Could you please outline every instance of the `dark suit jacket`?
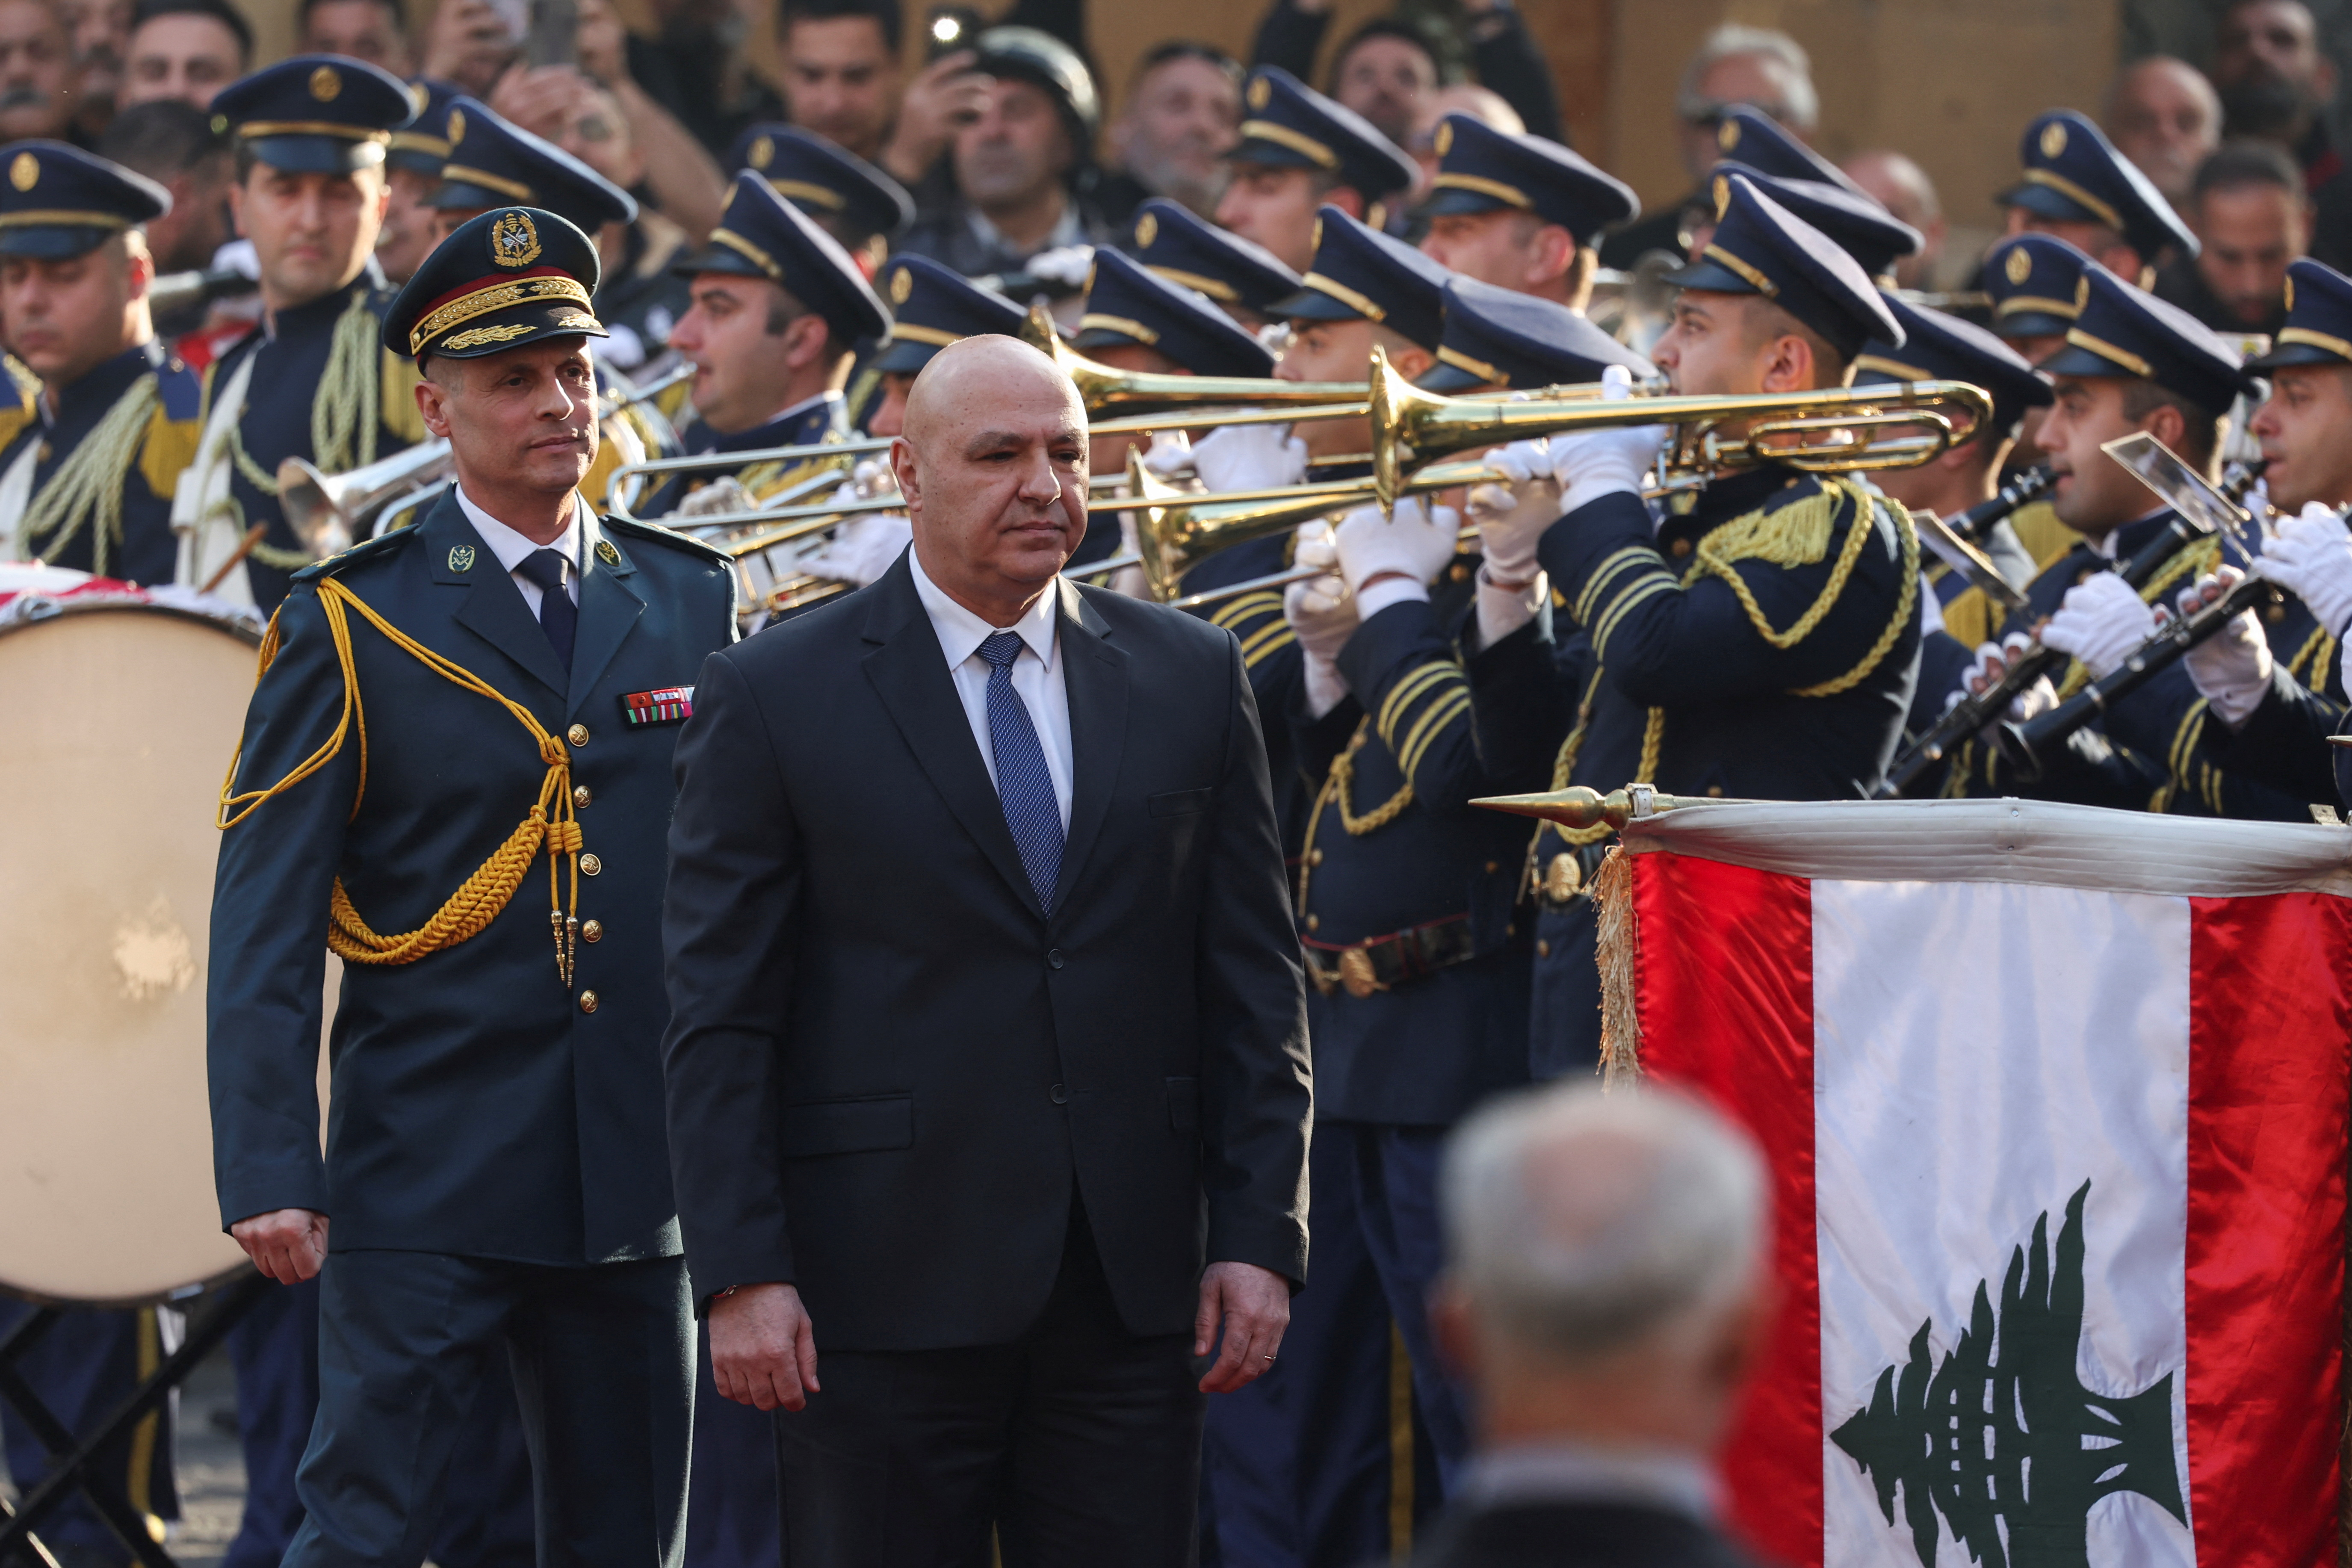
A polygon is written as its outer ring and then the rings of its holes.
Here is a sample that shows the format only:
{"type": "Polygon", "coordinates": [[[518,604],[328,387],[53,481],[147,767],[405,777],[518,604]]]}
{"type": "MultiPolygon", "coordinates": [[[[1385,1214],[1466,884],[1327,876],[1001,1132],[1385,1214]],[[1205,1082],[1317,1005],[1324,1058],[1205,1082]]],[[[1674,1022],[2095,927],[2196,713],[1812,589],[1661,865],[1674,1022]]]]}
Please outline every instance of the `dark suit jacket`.
{"type": "Polygon", "coordinates": [[[1557,1502],[1525,1501],[1482,1509],[1454,1509],[1443,1516],[1412,1560],[1412,1568],[1753,1568],[1752,1561],[1714,1530],[1682,1514],[1636,1504],[1564,1500],[1557,1502]]]}
{"type": "Polygon", "coordinates": [[[1290,921],[1257,715],[1234,637],[1188,615],[1063,583],[1058,633],[1076,763],[1071,823],[1050,915],[1032,890],[906,558],[871,587],[762,633],[708,661],[680,752],[665,927],[674,1018],[666,1044],[674,1164],[689,1266],[698,1295],[746,1282],[795,1281],[828,1348],[895,1351],[1008,1342],[1035,1321],[1055,1280],[1074,1197],[1082,1197],[1116,1301],[1131,1332],[1171,1334],[1190,1327],[1203,1259],[1249,1262],[1304,1280],[1308,1085],[1298,947],[1290,921]]]}
{"type": "Polygon", "coordinates": [[[208,1018],[215,1162],[223,1223],[289,1205],[329,1212],[334,1249],[392,1248],[570,1265],[678,1253],[668,1181],[657,1047],[667,1013],[659,970],[658,906],[677,727],[625,723],[624,696],[689,683],[705,656],[733,637],[732,573],[719,552],[658,528],[601,521],[606,545],[587,560],[570,677],[543,631],[451,493],[418,522],[297,574],[277,620],[283,645],[249,703],[236,786],[256,791],[281,779],[332,734],[343,711],[343,685],[317,585],[333,575],[394,626],[529,709],[551,735],[584,726],[569,750],[574,783],[591,795],[577,818],[600,873],[580,879],[578,917],[600,922],[599,941],[581,942],[571,988],[555,963],[543,851],[504,908],[478,934],[405,965],[347,966],[331,1043],[333,1100],[323,1165],[315,1082],[330,889],[340,875],[358,913],[379,933],[416,930],[514,830],[538,799],[547,771],[530,734],[504,708],[444,679],[353,613],[348,618],[366,727],[331,762],[223,835],[212,918],[208,1018]]]}

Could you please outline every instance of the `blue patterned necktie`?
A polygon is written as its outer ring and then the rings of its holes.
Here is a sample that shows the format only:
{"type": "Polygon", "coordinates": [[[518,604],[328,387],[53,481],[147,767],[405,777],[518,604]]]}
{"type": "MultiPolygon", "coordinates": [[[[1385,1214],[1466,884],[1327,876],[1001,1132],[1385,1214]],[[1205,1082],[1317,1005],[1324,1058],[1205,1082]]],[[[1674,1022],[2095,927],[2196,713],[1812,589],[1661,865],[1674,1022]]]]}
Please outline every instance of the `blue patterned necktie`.
{"type": "Polygon", "coordinates": [[[562,584],[568,559],[553,548],[541,548],[524,559],[515,569],[541,588],[540,621],[567,672],[571,668],[579,612],[562,584]]]}
{"type": "Polygon", "coordinates": [[[1065,834],[1059,805],[1042,745],[1028,710],[1011,683],[1011,668],[1024,647],[1017,633],[996,631],[985,639],[977,651],[991,667],[987,688],[987,714],[995,773],[1002,806],[1024,867],[1044,910],[1051,910],[1065,834]]]}

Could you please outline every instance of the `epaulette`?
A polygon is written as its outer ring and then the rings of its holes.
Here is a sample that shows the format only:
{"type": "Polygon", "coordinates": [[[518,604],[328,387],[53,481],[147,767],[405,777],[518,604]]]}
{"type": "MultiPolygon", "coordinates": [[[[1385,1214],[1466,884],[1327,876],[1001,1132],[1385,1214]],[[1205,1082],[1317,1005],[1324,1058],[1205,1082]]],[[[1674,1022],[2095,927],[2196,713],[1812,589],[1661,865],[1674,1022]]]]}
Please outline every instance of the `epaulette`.
{"type": "Polygon", "coordinates": [[[173,421],[196,422],[202,414],[203,383],[201,375],[175,354],[170,354],[155,373],[163,416],[173,421]]]}
{"type": "Polygon", "coordinates": [[[601,512],[595,517],[599,527],[623,533],[634,538],[671,546],[732,569],[736,560],[724,551],[694,537],[655,521],[622,518],[601,512]]]}
{"type": "Polygon", "coordinates": [[[315,581],[321,577],[341,572],[364,559],[385,553],[416,536],[418,531],[413,528],[403,528],[361,541],[330,557],[298,569],[290,579],[297,584],[315,581]]]}
{"type": "Polygon", "coordinates": [[[1719,563],[1752,560],[1784,567],[1811,565],[1826,560],[1838,520],[1848,502],[1865,512],[1875,499],[1859,484],[1831,476],[1805,474],[1796,482],[1775,493],[1763,506],[1709,531],[1701,550],[1719,563]]]}

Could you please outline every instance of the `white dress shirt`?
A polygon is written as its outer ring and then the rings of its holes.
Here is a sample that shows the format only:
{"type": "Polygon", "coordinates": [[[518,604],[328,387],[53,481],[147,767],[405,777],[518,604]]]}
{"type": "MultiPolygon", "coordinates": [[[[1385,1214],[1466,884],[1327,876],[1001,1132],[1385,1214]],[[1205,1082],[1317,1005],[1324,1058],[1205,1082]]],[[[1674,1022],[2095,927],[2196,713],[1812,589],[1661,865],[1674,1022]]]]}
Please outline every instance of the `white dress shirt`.
{"type": "Polygon", "coordinates": [[[1066,684],[1057,654],[1058,589],[1045,593],[1014,627],[996,628],[954,601],[927,576],[915,552],[908,555],[916,590],[935,631],[992,784],[997,780],[987,709],[987,688],[992,668],[979,651],[985,639],[998,630],[1012,630],[1024,644],[1011,668],[1010,684],[1025,707],[1039,740],[1066,834],[1071,813],[1073,755],[1066,684]]]}
{"type": "Polygon", "coordinates": [[[520,591],[533,619],[540,617],[541,589],[518,570],[522,562],[542,548],[555,549],[565,559],[564,588],[575,605],[579,603],[582,564],[587,551],[593,548],[596,532],[587,507],[575,497],[572,522],[564,534],[548,545],[541,545],[482,510],[458,485],[454,491],[463,512],[520,591]]]}

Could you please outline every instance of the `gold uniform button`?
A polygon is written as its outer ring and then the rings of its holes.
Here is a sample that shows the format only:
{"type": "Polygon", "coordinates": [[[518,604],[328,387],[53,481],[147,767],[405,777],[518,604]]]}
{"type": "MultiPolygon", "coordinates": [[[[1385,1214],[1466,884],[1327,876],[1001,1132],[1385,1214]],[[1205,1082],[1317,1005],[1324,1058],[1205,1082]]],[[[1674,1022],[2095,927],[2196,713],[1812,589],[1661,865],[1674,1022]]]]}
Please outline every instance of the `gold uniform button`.
{"type": "Polygon", "coordinates": [[[593,943],[600,941],[603,934],[602,922],[593,918],[583,922],[580,933],[583,940],[588,942],[593,943]]]}
{"type": "Polygon", "coordinates": [[[1306,923],[1307,929],[1311,931],[1319,928],[1319,916],[1311,913],[1307,917],[1306,923]]]}
{"type": "Polygon", "coordinates": [[[1693,551],[1693,543],[1688,538],[1677,538],[1669,544],[1669,552],[1676,558],[1687,557],[1693,551]]]}
{"type": "Polygon", "coordinates": [[[600,874],[602,868],[601,858],[592,852],[580,855],[579,867],[583,874],[591,877],[600,874]]]}
{"type": "Polygon", "coordinates": [[[588,786],[582,784],[573,786],[572,799],[575,809],[585,809],[592,804],[593,798],[592,793],[588,786]]]}
{"type": "Polygon", "coordinates": [[[1498,862],[1490,860],[1485,863],[1485,873],[1493,874],[1498,870],[1498,862]]]}
{"type": "Polygon", "coordinates": [[[1709,797],[1721,798],[1724,795],[1724,790],[1722,786],[1717,784],[1708,786],[1706,793],[1709,797]]]}
{"type": "Polygon", "coordinates": [[[1548,956],[1550,950],[1548,940],[1538,939],[1535,945],[1535,950],[1538,956],[1548,956]]]}
{"type": "Polygon", "coordinates": [[[600,1004],[597,993],[592,989],[581,992],[578,1001],[581,1011],[584,1014],[593,1015],[598,1009],[600,1004]]]}
{"type": "Polygon", "coordinates": [[[1318,866],[1323,863],[1325,857],[1325,851],[1319,847],[1311,852],[1308,858],[1310,865],[1318,866]]]}
{"type": "Polygon", "coordinates": [[[574,723],[567,732],[567,739],[573,747],[583,747],[591,738],[588,727],[582,723],[574,723]]]}

